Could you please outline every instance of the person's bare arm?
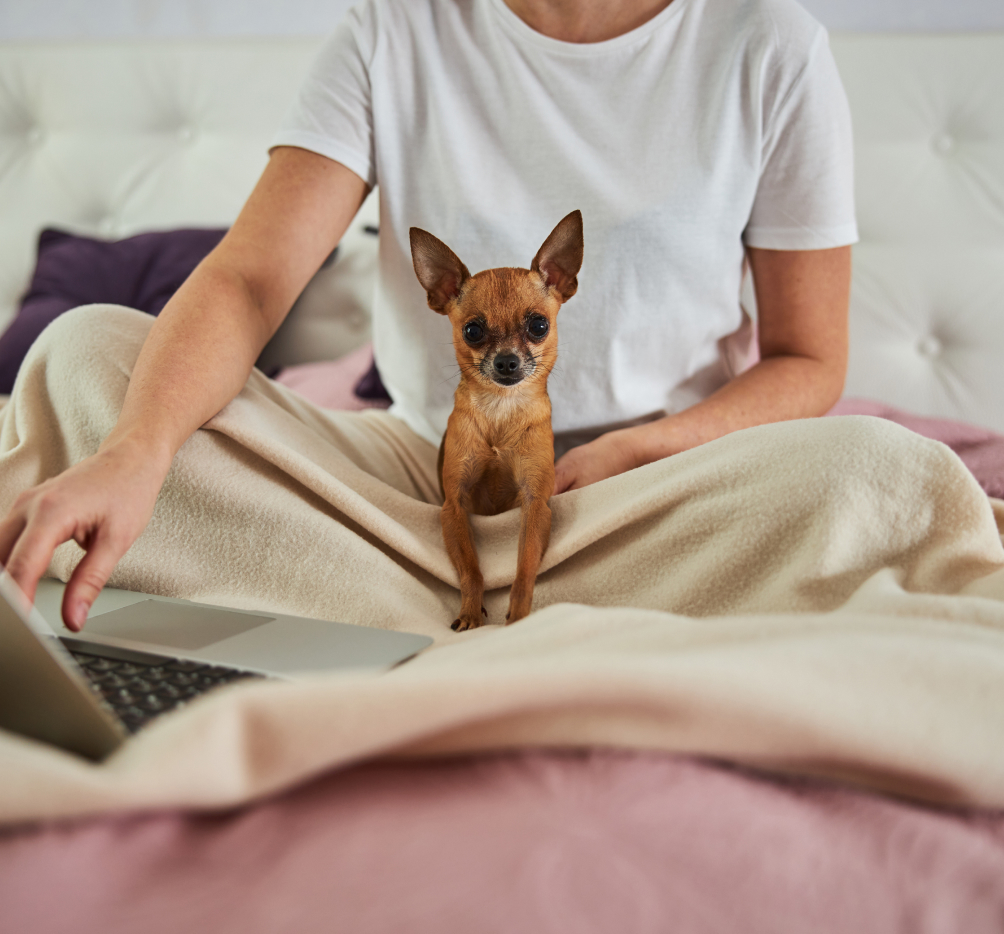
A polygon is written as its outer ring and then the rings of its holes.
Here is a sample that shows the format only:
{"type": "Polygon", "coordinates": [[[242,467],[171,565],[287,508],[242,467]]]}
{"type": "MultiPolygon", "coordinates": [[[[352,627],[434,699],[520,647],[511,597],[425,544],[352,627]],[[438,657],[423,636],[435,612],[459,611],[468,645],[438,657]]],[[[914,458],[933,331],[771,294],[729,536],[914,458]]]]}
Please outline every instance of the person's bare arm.
{"type": "Polygon", "coordinates": [[[154,324],[135,365],[118,422],[95,455],[22,495],[0,526],[0,562],[31,599],[57,545],[74,538],[87,551],[66,588],[62,616],[70,628],[80,629],[89,609],[117,563],[146,526],[173,457],[187,438],[236,396],[245,383],[257,357],[308,280],[341,237],[367,193],[366,183],[343,165],[300,148],[276,148],[258,184],[231,230],[170,300],[154,324]]]}
{"type": "Polygon", "coordinates": [[[757,296],[760,362],[701,402],[680,413],[642,425],[613,431],[564,455],[556,464],[555,494],[583,486],[694,447],[740,429],[770,422],[822,415],[840,398],[846,373],[848,346],[847,323],[851,272],[851,247],[809,251],[747,250],[757,296]]]}

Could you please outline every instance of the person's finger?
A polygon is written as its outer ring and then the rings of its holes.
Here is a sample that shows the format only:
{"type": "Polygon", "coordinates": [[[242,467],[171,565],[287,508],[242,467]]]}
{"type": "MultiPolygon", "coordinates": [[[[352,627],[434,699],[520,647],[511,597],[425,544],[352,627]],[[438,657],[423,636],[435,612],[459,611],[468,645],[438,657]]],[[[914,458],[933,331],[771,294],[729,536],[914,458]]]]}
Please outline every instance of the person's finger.
{"type": "Polygon", "coordinates": [[[25,528],[26,522],[23,511],[15,509],[0,523],[0,564],[6,568],[12,549],[25,528]]]}
{"type": "Polygon", "coordinates": [[[75,569],[65,589],[62,606],[63,619],[68,628],[79,632],[83,627],[92,604],[107,582],[116,564],[128,548],[116,537],[106,532],[99,532],[90,544],[86,553],[75,569]]]}
{"type": "Polygon", "coordinates": [[[555,466],[555,471],[553,495],[557,495],[565,490],[569,481],[569,472],[563,463],[560,460],[555,466]]]}
{"type": "Polygon", "coordinates": [[[560,471],[556,468],[554,496],[573,488],[576,480],[576,473],[574,469],[566,467],[560,471]]]}
{"type": "Polygon", "coordinates": [[[48,566],[57,547],[71,537],[72,530],[64,528],[62,524],[47,518],[45,510],[40,510],[31,517],[14,545],[6,565],[6,569],[28,599],[33,602],[38,582],[48,566]]]}

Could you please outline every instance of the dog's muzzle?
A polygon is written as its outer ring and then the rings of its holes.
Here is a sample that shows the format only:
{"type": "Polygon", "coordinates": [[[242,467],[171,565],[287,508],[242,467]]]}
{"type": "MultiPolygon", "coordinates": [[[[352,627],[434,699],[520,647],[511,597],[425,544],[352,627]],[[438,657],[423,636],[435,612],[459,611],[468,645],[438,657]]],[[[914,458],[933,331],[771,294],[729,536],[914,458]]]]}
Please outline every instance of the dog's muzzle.
{"type": "Polygon", "coordinates": [[[493,360],[490,369],[490,375],[493,381],[504,386],[509,386],[517,384],[524,378],[523,365],[522,361],[517,353],[509,352],[504,352],[496,355],[493,360]]]}

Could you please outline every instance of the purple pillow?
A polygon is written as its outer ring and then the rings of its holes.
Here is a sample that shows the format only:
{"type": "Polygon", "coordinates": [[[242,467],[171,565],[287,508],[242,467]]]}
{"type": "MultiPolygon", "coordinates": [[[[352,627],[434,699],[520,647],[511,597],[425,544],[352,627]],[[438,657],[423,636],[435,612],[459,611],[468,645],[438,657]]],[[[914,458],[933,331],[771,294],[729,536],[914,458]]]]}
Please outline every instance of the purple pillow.
{"type": "Polygon", "coordinates": [[[10,393],[19,367],[29,348],[45,327],[63,313],[80,305],[95,303],[120,304],[156,315],[199,263],[223,239],[226,229],[185,229],[141,234],[116,242],[80,236],[53,229],[44,229],[39,236],[37,265],[27,293],[22,300],[17,316],[0,337],[0,393],[10,393]]]}
{"type": "Polygon", "coordinates": [[[374,359],[368,369],[355,385],[354,394],[360,399],[373,402],[393,402],[383,383],[374,359]]]}

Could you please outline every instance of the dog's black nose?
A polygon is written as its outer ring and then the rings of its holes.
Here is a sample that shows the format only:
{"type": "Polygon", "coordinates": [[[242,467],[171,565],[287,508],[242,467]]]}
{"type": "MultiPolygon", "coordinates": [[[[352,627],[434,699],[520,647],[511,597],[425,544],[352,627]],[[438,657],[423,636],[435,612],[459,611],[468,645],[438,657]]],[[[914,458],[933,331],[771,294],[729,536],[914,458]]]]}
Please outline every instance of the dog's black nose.
{"type": "Polygon", "coordinates": [[[494,359],[493,366],[495,371],[498,375],[509,377],[514,376],[520,368],[521,363],[519,358],[515,353],[498,354],[494,359]]]}

